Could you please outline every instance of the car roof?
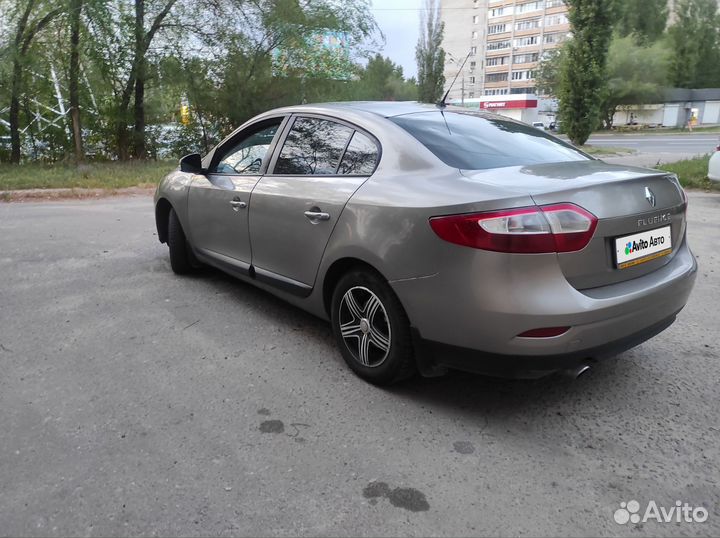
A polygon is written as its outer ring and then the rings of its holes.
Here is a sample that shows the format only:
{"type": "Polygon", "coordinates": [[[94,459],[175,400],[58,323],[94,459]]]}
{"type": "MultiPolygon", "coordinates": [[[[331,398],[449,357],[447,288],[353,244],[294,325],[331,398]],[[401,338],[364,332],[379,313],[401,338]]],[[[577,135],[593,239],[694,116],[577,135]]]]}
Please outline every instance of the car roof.
{"type": "MultiPolygon", "coordinates": [[[[349,111],[371,113],[387,118],[401,115],[425,112],[440,111],[441,109],[433,104],[425,104],[416,102],[370,101],[350,101],[346,102],[335,102],[311,104],[291,106],[273,110],[272,112],[295,113],[307,112],[308,113],[317,113],[320,109],[335,114],[344,110],[349,111]]],[[[443,110],[450,111],[470,111],[459,107],[455,107],[449,106],[443,110]]]]}

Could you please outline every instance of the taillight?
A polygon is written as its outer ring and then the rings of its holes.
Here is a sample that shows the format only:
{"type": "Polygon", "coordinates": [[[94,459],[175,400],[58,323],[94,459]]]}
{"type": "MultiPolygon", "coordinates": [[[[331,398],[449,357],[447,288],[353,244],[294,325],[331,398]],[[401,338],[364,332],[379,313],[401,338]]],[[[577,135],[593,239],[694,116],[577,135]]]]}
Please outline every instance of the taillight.
{"type": "Polygon", "coordinates": [[[430,218],[430,224],[435,233],[443,239],[455,244],[491,251],[515,253],[536,253],[569,252],[583,249],[590,241],[597,225],[597,217],[580,207],[570,203],[563,203],[537,207],[529,207],[498,211],[437,217],[430,218]]]}

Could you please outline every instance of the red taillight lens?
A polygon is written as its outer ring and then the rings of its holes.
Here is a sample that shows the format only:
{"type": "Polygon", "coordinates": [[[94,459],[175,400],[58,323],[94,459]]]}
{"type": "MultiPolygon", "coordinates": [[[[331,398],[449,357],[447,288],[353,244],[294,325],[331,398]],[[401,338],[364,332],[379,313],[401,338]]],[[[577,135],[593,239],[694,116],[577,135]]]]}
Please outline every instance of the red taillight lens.
{"type": "Polygon", "coordinates": [[[554,205],[524,208],[473,214],[454,215],[430,218],[430,225],[437,235],[447,241],[460,245],[491,251],[517,253],[535,253],[568,252],[580,250],[586,246],[592,237],[597,225],[597,217],[574,204],[564,203],[554,205]]]}
{"type": "Polygon", "coordinates": [[[518,337],[531,338],[544,338],[560,336],[568,331],[571,327],[550,327],[546,328],[540,328],[526,331],[518,335],[518,337]]]}

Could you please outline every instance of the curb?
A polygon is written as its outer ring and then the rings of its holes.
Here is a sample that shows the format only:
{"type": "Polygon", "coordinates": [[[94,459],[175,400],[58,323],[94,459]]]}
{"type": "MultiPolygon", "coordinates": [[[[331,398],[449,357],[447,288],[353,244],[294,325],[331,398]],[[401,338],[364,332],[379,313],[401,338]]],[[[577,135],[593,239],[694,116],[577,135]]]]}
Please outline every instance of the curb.
{"type": "Polygon", "coordinates": [[[63,188],[41,189],[28,189],[0,191],[0,202],[48,201],[59,200],[78,200],[97,199],[118,196],[151,196],[155,190],[155,186],[150,187],[131,187],[114,189],[94,188],[63,188]]]}

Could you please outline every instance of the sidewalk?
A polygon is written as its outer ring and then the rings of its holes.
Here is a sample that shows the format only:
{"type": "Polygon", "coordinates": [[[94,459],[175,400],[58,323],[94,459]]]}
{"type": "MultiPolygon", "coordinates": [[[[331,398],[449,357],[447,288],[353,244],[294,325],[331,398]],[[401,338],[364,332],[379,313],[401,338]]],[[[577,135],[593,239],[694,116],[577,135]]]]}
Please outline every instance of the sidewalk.
{"type": "Polygon", "coordinates": [[[616,156],[606,157],[599,156],[597,157],[608,163],[650,168],[654,168],[660,164],[665,164],[687,159],[692,157],[683,154],[662,152],[656,153],[639,153],[622,156],[616,156]]]}

